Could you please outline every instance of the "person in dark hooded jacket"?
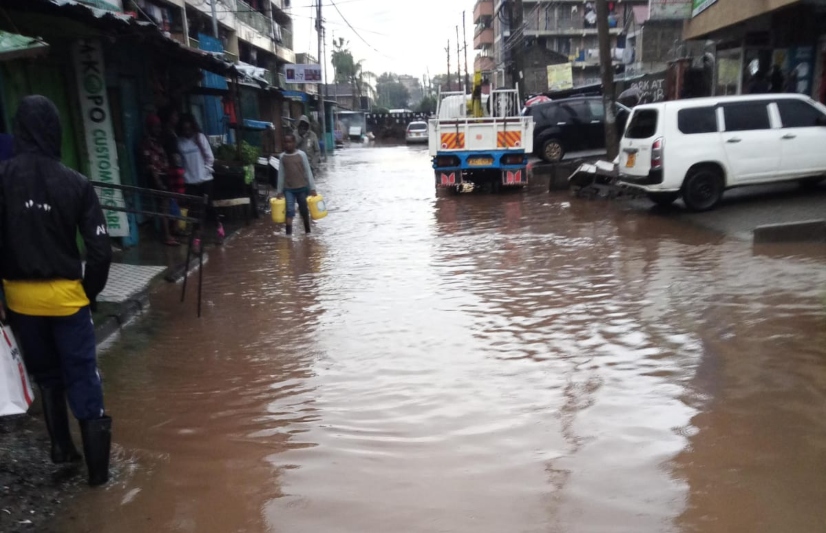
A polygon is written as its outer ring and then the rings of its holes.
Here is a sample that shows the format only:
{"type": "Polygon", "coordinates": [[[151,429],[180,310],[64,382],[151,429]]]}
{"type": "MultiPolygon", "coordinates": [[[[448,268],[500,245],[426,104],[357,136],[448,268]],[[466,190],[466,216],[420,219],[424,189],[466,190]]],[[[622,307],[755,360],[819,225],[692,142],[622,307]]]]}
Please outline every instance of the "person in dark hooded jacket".
{"type": "Polygon", "coordinates": [[[297,135],[298,144],[297,148],[306,154],[313,172],[317,174],[320,166],[320,157],[321,151],[318,137],[311,127],[309,119],[306,115],[302,115],[299,119],[297,128],[298,136],[297,135]]]}
{"type": "Polygon", "coordinates": [[[14,122],[14,157],[0,164],[0,270],[5,296],[5,307],[0,303],[0,319],[8,318],[20,344],[27,367],[40,389],[45,419],[51,440],[51,458],[54,463],[74,462],[81,459],[73,443],[69,428],[67,401],[80,425],[90,485],[100,485],[108,480],[111,433],[111,418],[105,415],[101,382],[96,363],[96,342],[91,310],[107,281],[112,252],[105,219],[94,188],[85,177],[61,164],[61,126],[57,107],[44,96],[28,96],[20,103],[14,122]],[[84,268],[76,237],[79,231],[86,249],[84,268]]]}

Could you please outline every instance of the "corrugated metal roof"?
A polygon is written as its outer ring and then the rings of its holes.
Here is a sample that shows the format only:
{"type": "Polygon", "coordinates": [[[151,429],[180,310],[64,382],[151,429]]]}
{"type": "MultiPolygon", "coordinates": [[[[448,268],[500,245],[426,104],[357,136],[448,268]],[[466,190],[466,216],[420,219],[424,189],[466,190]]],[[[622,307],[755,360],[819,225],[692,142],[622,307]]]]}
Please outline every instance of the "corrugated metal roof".
{"type": "Polygon", "coordinates": [[[0,60],[9,60],[24,57],[30,57],[42,54],[47,53],[48,49],[48,44],[39,39],[34,38],[7,32],[0,30],[0,60]]]}

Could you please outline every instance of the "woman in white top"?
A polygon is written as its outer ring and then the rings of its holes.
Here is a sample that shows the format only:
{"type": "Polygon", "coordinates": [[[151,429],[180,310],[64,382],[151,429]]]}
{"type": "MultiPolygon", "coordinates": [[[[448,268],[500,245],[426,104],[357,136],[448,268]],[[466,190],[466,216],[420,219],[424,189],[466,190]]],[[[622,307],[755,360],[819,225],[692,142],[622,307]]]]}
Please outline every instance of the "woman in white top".
{"type": "MultiPolygon", "coordinates": [[[[206,216],[207,222],[217,224],[217,243],[222,244],[224,236],[224,230],[212,206],[213,190],[213,171],[214,157],[207,138],[201,131],[194,116],[190,114],[184,114],[180,119],[179,126],[180,130],[178,142],[178,148],[183,161],[184,172],[184,178],[186,185],[186,194],[200,197],[207,196],[206,216]]],[[[201,253],[200,228],[195,237],[193,247],[196,253],[201,253]]]]}

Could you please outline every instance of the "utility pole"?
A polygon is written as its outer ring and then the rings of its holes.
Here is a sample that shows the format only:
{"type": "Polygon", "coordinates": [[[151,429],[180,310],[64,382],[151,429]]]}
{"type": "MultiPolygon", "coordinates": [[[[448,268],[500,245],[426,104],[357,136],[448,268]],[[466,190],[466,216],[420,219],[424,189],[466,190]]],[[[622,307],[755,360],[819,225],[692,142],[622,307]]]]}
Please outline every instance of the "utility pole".
{"type": "Polygon", "coordinates": [[[461,77],[461,61],[460,57],[461,49],[460,51],[459,32],[459,27],[457,24],[456,28],[457,46],[457,85],[461,88],[462,84],[461,77]]]}
{"type": "Polygon", "coordinates": [[[511,36],[509,43],[513,60],[513,85],[515,89],[522,83],[524,70],[524,42],[525,28],[523,0],[512,0],[511,23],[511,36]]]}
{"type": "MultiPolygon", "coordinates": [[[[328,145],[326,116],[325,109],[326,103],[323,93],[326,92],[326,84],[327,83],[323,83],[325,91],[319,91],[319,98],[320,102],[319,111],[319,119],[322,125],[322,138],[324,147],[323,154],[326,160],[329,147],[328,145]]],[[[322,60],[324,44],[324,31],[322,15],[322,0],[317,0],[317,15],[316,26],[318,37],[318,61],[321,62],[322,60]]],[[[325,74],[322,81],[326,82],[326,76],[325,74]]],[[[326,60],[324,69],[326,72],[326,60]]]]}
{"type": "Polygon", "coordinates": [[[471,87],[468,69],[468,55],[467,48],[468,46],[466,30],[466,13],[464,10],[462,15],[463,25],[464,51],[465,71],[465,87],[467,92],[468,88],[471,87]]]}
{"type": "Polygon", "coordinates": [[[217,10],[216,5],[218,0],[211,0],[212,29],[213,35],[214,38],[219,39],[219,32],[218,25],[217,10]]]}
{"type": "Polygon", "coordinates": [[[615,89],[614,83],[613,62],[611,50],[611,40],[609,31],[608,10],[607,0],[596,0],[596,9],[599,44],[600,68],[602,80],[603,99],[605,111],[605,136],[608,160],[613,161],[618,153],[618,134],[616,126],[616,117],[614,103],[615,97],[614,93],[615,89]]]}
{"type": "Polygon", "coordinates": [[[446,47],[447,57],[447,81],[448,93],[452,90],[451,78],[450,59],[450,43],[448,38],[447,49],[446,47]]]}

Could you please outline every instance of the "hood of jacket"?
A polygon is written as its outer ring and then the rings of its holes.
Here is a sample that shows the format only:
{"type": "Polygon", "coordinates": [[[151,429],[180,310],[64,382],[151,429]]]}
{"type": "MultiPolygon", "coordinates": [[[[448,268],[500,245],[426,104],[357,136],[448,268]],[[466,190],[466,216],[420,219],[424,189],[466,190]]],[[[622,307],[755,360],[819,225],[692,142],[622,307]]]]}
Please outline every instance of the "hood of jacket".
{"type": "Polygon", "coordinates": [[[307,124],[308,128],[310,126],[310,122],[308,117],[306,115],[302,115],[299,119],[298,121],[298,125],[300,125],[303,123],[307,124]]]}
{"type": "Polygon", "coordinates": [[[24,97],[19,106],[14,121],[14,154],[36,154],[59,160],[61,156],[62,132],[59,113],[54,103],[46,97],[38,95],[24,97]]]}

